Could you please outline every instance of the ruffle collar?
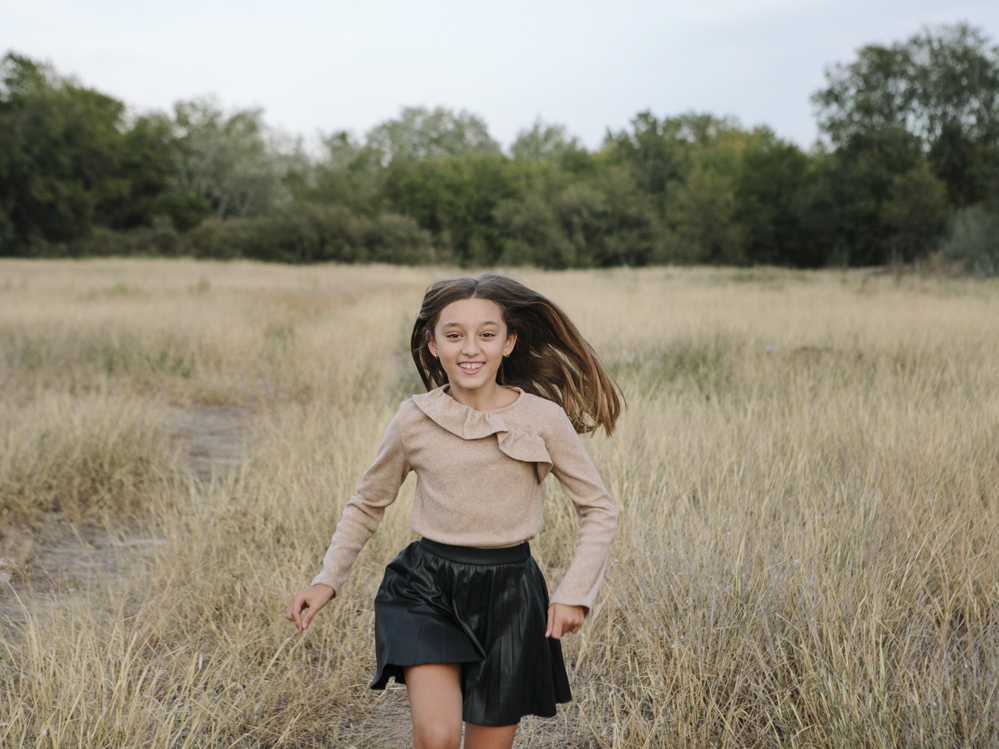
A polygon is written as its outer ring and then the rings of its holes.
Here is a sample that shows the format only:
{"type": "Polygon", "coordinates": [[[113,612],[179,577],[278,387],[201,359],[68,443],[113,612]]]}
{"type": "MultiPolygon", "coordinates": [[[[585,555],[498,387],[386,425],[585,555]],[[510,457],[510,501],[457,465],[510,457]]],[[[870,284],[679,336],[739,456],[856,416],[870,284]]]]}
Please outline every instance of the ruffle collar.
{"type": "Polygon", "coordinates": [[[504,416],[511,410],[522,405],[527,396],[521,388],[512,388],[520,393],[518,397],[511,405],[491,411],[478,411],[457,401],[447,393],[445,384],[426,393],[414,395],[413,400],[419,410],[441,427],[462,439],[471,440],[483,439],[495,434],[500,451],[509,457],[518,461],[534,463],[539,483],[549,474],[552,468],[552,461],[543,439],[537,435],[507,426],[504,416]]]}

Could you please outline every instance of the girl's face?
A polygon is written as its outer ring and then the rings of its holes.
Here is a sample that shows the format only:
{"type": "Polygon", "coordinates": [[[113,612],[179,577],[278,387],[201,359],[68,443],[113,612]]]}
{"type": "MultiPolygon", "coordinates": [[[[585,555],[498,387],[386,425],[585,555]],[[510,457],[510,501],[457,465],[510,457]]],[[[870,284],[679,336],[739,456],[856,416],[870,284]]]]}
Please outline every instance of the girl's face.
{"type": "Polygon", "coordinates": [[[488,299],[470,298],[450,303],[440,313],[428,346],[432,354],[438,357],[448,377],[451,388],[456,390],[477,391],[484,386],[490,387],[496,383],[496,375],[503,358],[513,350],[516,340],[516,333],[507,331],[499,305],[488,299]]]}

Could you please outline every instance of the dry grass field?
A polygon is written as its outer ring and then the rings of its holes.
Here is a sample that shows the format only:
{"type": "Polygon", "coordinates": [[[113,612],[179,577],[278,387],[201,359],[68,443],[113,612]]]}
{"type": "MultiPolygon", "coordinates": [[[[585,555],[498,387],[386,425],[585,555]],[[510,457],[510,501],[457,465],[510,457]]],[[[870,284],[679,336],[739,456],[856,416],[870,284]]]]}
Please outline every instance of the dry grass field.
{"type": "MultiPolygon", "coordinates": [[[[612,369],[630,405],[614,437],[586,439],[591,453],[619,507],[619,529],[599,604],[580,635],[564,641],[576,700],[551,720],[525,720],[518,747],[996,747],[999,732],[999,284],[964,280],[771,270],[650,269],[514,274],[562,303],[612,369]]],[[[408,540],[409,482],[356,565],[349,583],[304,637],[282,618],[290,595],[316,573],[343,503],[350,496],[399,402],[420,386],[407,353],[408,334],[425,286],[451,269],[376,267],[292,267],[184,261],[0,261],[0,747],[403,747],[410,741],[404,690],[368,691],[373,655],[371,600],[383,566],[408,540]]],[[[570,503],[550,480],[546,526],[534,550],[552,585],[570,560],[576,521],[570,503]]]]}

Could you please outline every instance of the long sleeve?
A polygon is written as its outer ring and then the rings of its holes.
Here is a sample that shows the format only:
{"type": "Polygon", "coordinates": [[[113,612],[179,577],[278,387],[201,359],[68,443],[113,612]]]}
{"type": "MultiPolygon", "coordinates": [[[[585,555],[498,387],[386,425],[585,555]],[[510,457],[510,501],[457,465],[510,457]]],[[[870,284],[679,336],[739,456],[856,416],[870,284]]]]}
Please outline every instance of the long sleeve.
{"type": "Polygon", "coordinates": [[[324,558],[322,571],[312,580],[312,584],[323,583],[338,591],[347,578],[350,568],[364,545],[374,533],[382,518],[386,507],[396,500],[401,485],[412,468],[408,460],[402,434],[402,408],[388,426],[374,461],[363,475],[355,494],[345,504],[342,515],[324,558]]]}
{"type": "Polygon", "coordinates": [[[552,471],[573,503],[579,520],[576,549],[570,566],[551,599],[553,603],[582,606],[589,612],[593,605],[605,571],[611,541],[616,525],[616,512],[612,501],[596,469],[567,416],[559,409],[560,413],[553,434],[545,440],[553,464],[552,471]]]}

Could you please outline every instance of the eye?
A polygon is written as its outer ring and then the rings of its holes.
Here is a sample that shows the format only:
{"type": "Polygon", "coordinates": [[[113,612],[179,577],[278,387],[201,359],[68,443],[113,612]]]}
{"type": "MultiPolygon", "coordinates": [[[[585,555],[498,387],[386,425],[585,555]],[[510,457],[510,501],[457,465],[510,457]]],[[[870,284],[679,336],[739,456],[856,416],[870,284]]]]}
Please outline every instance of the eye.
{"type": "Polygon", "coordinates": [[[450,339],[455,339],[461,336],[457,333],[450,333],[445,336],[450,339]]]}

